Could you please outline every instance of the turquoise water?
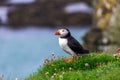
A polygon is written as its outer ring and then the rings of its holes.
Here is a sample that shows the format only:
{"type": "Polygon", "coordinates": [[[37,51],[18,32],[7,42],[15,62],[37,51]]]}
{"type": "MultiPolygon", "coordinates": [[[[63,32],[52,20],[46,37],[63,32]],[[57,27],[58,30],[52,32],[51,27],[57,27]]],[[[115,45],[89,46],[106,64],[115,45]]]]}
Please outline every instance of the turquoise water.
{"type": "MultiPolygon", "coordinates": [[[[6,77],[4,78],[15,79],[15,77],[22,78],[26,77],[27,76],[31,73],[36,71],[39,66],[42,65],[45,58],[49,58],[54,51],[55,55],[66,56],[70,56],[61,50],[61,49],[58,44],[58,37],[54,36],[54,31],[57,29],[45,28],[30,28],[18,30],[14,30],[5,28],[0,28],[0,74],[2,74],[6,77]]],[[[88,29],[78,28],[70,28],[70,30],[73,36],[82,43],[81,37],[85,34],[88,29]]]]}

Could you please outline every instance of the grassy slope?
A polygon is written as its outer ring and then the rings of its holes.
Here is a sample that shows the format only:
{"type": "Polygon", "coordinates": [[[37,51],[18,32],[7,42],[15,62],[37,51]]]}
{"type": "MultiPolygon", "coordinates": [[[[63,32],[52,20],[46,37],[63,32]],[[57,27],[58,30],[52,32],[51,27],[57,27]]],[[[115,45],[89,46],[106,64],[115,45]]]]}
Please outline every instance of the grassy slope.
{"type": "Polygon", "coordinates": [[[38,69],[38,72],[36,72],[32,74],[27,78],[24,80],[120,80],[120,75],[119,77],[120,71],[120,59],[117,59],[113,57],[113,56],[109,54],[102,53],[100,54],[95,54],[85,55],[79,58],[75,61],[70,63],[66,63],[65,64],[64,59],[58,59],[48,63],[43,66],[43,67],[38,69]],[[52,78],[53,77],[55,78],[52,78]]]}

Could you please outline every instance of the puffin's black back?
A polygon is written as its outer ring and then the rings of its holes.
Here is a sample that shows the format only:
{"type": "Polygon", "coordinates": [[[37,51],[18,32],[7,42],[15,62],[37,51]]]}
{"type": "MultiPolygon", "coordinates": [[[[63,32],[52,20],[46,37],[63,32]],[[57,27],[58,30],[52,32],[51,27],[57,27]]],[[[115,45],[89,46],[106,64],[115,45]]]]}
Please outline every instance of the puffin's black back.
{"type": "Polygon", "coordinates": [[[68,40],[68,45],[76,54],[80,54],[89,53],[89,50],[85,50],[78,41],[71,36],[67,38],[68,40]]]}

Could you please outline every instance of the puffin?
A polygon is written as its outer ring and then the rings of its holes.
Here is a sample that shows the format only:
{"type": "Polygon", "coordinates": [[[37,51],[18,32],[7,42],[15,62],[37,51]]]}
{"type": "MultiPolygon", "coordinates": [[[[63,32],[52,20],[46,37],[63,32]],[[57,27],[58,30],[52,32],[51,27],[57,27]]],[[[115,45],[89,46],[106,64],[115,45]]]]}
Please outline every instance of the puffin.
{"type": "MultiPolygon", "coordinates": [[[[53,33],[57,36],[59,36],[59,45],[64,51],[72,56],[74,57],[72,58],[76,58],[76,56],[78,56],[80,54],[88,54],[89,52],[89,50],[84,49],[80,43],[72,36],[70,31],[68,31],[70,30],[66,28],[62,28],[57,30],[53,33]]],[[[68,60],[68,62],[71,62],[73,60],[68,60]]]]}

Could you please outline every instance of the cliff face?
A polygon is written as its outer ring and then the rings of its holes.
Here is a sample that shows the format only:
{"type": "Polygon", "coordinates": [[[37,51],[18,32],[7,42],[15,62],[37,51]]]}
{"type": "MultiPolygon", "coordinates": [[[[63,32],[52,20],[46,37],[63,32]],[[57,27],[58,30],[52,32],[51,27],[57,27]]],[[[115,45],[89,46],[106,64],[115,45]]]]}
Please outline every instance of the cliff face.
{"type": "MultiPolygon", "coordinates": [[[[72,25],[76,26],[83,25],[87,25],[92,23],[92,14],[85,13],[83,12],[67,13],[65,11],[65,7],[69,4],[74,3],[81,2],[81,1],[81,0],[71,0],[67,1],[69,0],[36,0],[36,2],[31,4],[21,5],[17,6],[16,9],[13,10],[9,12],[8,17],[9,20],[8,21],[9,24],[15,26],[22,26],[31,25],[35,25],[40,26],[38,25],[50,26],[54,26],[69,25],[74,26],[72,25]]],[[[86,0],[82,0],[83,2],[87,2],[86,6],[90,6],[92,5],[92,1],[86,0]]]]}
{"type": "Polygon", "coordinates": [[[107,28],[104,32],[104,36],[106,37],[107,36],[111,42],[111,43],[112,44],[108,45],[108,50],[109,52],[113,52],[118,48],[120,48],[120,1],[117,1],[116,6],[117,7],[114,7],[113,11],[114,10],[112,14],[111,15],[110,22],[108,23],[108,27],[107,28]],[[115,49],[115,50],[114,51],[114,49],[115,49]]]}
{"type": "Polygon", "coordinates": [[[99,1],[94,0],[95,2],[95,6],[94,6],[96,10],[95,9],[94,17],[94,21],[93,28],[85,35],[83,39],[84,39],[84,45],[89,49],[93,51],[106,51],[110,53],[115,53],[115,50],[120,47],[120,36],[119,38],[120,32],[120,14],[119,16],[120,12],[120,1],[116,0],[97,0],[99,1]],[[96,31],[96,28],[98,30],[100,31],[96,31]],[[95,30],[95,32],[93,32],[94,30],[95,30]],[[100,35],[97,35],[98,34],[100,35]]]}

